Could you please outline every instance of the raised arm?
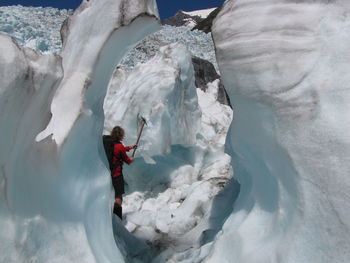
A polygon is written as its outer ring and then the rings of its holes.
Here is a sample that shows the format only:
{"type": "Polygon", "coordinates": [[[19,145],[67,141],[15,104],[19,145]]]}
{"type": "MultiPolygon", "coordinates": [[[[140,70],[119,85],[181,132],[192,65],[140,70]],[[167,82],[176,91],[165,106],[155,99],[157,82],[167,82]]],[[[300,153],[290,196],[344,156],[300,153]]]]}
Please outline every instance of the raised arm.
{"type": "Polygon", "coordinates": [[[135,159],[131,157],[130,159],[126,153],[127,150],[133,149],[134,146],[128,146],[126,147],[121,144],[116,144],[114,147],[114,151],[115,155],[116,155],[120,154],[120,158],[126,163],[129,164],[133,162],[134,160],[135,159]]]}
{"type": "Polygon", "coordinates": [[[132,149],[136,149],[137,147],[137,145],[134,145],[130,146],[124,146],[126,152],[127,150],[127,152],[130,151],[132,149]]]}

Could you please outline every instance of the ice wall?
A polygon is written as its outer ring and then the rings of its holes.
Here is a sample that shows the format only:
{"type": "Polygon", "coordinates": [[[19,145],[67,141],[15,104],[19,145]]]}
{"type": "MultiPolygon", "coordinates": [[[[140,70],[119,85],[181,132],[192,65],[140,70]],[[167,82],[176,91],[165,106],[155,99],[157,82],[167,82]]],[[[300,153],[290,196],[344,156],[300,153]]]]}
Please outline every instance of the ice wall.
{"type": "Polygon", "coordinates": [[[62,58],[53,56],[44,56],[27,49],[20,49],[9,37],[1,36],[1,68],[0,105],[1,109],[0,124],[1,133],[0,168],[0,183],[1,191],[0,200],[1,220],[0,239],[0,262],[123,262],[123,258],[116,244],[112,233],[110,181],[100,137],[103,129],[103,101],[107,85],[115,66],[126,52],[143,37],[157,28],[157,10],[154,1],[140,1],[90,0],[83,3],[66,22],[62,30],[64,47],[62,53],[62,58]]]}
{"type": "Polygon", "coordinates": [[[128,74],[121,69],[116,72],[104,106],[106,119],[105,130],[110,132],[116,124],[122,125],[125,129],[127,136],[125,142],[130,145],[135,143],[137,138],[136,117],[139,114],[145,118],[148,122],[140,142],[141,148],[137,151],[142,155],[146,154],[149,156],[164,155],[170,152],[170,147],[177,144],[185,146],[193,146],[196,142],[196,137],[200,128],[201,112],[198,105],[195,83],[194,82],[194,73],[190,54],[184,45],[177,44],[161,47],[159,54],[144,65],[139,65],[128,74]]]}
{"type": "Polygon", "coordinates": [[[235,110],[235,114],[227,149],[233,155],[235,174],[241,184],[241,192],[234,211],[223,226],[222,233],[218,235],[211,255],[206,262],[350,262],[350,182],[349,178],[350,166],[349,105],[350,93],[348,87],[350,72],[350,31],[349,4],[341,1],[231,0],[226,2],[214,23],[213,34],[219,66],[223,81],[235,110]]]}

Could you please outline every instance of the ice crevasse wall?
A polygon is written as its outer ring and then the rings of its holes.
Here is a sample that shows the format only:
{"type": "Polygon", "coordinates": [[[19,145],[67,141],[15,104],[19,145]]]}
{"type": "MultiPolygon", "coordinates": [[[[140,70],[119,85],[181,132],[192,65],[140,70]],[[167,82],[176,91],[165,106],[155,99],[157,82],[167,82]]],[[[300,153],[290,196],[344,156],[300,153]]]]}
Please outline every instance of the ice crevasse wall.
{"type": "Polygon", "coordinates": [[[235,175],[241,183],[241,192],[233,212],[217,237],[213,251],[207,262],[350,262],[350,181],[349,177],[350,167],[349,105],[350,47],[350,4],[343,1],[310,1],[238,0],[226,2],[213,25],[213,35],[218,63],[223,81],[235,110],[234,120],[226,147],[233,157],[235,175]]]}
{"type": "Polygon", "coordinates": [[[156,30],[158,13],[155,1],[124,1],[107,0],[103,1],[84,1],[63,26],[63,48],[61,56],[43,55],[28,49],[22,49],[8,37],[0,36],[1,71],[0,104],[1,149],[0,154],[0,220],[2,226],[0,232],[0,262],[49,262],[80,262],[123,262],[123,258],[114,240],[111,222],[111,203],[109,173],[102,160],[106,161],[100,139],[103,127],[103,102],[108,82],[117,63],[131,47],[148,34],[156,30]],[[115,46],[121,47],[117,51],[111,52],[115,46]]]}

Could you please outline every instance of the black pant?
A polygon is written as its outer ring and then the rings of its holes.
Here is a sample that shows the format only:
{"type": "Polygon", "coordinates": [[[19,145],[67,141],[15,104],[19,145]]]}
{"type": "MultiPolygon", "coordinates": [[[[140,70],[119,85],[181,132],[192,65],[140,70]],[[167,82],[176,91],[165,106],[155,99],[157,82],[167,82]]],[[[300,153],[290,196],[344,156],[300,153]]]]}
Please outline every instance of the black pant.
{"type": "Polygon", "coordinates": [[[121,176],[114,177],[112,178],[112,182],[115,192],[115,198],[120,197],[125,193],[124,188],[124,180],[123,175],[119,175],[121,176]]]}

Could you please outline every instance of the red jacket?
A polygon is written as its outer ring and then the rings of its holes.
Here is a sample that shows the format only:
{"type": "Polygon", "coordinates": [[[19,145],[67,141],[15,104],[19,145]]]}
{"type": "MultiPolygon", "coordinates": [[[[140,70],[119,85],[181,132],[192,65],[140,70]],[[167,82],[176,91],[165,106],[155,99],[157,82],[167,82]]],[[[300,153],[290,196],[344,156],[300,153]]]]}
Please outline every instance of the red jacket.
{"type": "Polygon", "coordinates": [[[123,162],[130,164],[132,161],[128,156],[126,153],[128,151],[133,148],[131,147],[133,146],[125,146],[121,143],[116,143],[114,146],[113,163],[115,163],[117,164],[112,176],[113,177],[121,176],[122,174],[122,166],[123,162]],[[118,163],[119,161],[119,165],[118,163]]]}

